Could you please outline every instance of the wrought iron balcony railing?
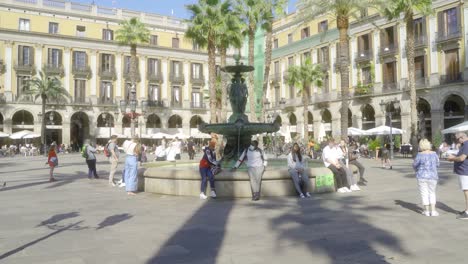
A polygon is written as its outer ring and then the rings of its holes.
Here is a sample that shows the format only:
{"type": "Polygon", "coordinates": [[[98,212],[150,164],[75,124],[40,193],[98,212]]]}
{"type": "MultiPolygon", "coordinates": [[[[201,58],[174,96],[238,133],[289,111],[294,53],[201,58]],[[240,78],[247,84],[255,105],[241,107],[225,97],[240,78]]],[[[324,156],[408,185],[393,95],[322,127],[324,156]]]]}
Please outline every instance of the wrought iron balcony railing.
{"type": "Polygon", "coordinates": [[[385,56],[394,55],[398,53],[398,44],[394,43],[382,43],[380,49],[380,56],[385,56]]]}
{"type": "Polygon", "coordinates": [[[47,75],[52,76],[60,76],[60,77],[64,76],[64,70],[63,65],[59,64],[44,64],[43,69],[43,70],[47,75]]]}
{"type": "Polygon", "coordinates": [[[150,83],[162,83],[163,81],[163,77],[161,72],[147,72],[147,78],[150,83]]]}
{"type": "Polygon", "coordinates": [[[92,76],[92,71],[90,67],[86,65],[73,65],[72,70],[73,75],[78,78],[83,78],[90,79],[92,76]]]}
{"type": "Polygon", "coordinates": [[[361,63],[371,61],[373,58],[373,50],[369,49],[370,50],[364,50],[358,51],[355,55],[355,62],[357,63],[361,63]]]}

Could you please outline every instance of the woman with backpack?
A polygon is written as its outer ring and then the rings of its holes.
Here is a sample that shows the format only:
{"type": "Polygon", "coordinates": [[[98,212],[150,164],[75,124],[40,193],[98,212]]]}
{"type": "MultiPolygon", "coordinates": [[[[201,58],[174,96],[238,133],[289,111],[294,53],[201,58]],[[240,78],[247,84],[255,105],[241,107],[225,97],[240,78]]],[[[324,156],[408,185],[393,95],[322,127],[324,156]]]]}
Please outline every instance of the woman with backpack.
{"type": "Polygon", "coordinates": [[[248,170],[247,170],[250,180],[251,189],[252,193],[252,200],[257,202],[260,198],[261,184],[262,177],[264,173],[267,163],[262,150],[258,146],[258,140],[253,140],[248,148],[244,150],[244,151],[241,155],[233,168],[233,169],[237,169],[242,163],[242,162],[246,160],[248,170]]]}
{"type": "Polygon", "coordinates": [[[82,150],[82,155],[86,160],[86,161],[88,168],[88,179],[92,179],[92,175],[96,179],[100,178],[97,174],[96,165],[96,157],[95,152],[96,154],[96,149],[92,146],[91,145],[89,140],[86,140],[82,150]]]}

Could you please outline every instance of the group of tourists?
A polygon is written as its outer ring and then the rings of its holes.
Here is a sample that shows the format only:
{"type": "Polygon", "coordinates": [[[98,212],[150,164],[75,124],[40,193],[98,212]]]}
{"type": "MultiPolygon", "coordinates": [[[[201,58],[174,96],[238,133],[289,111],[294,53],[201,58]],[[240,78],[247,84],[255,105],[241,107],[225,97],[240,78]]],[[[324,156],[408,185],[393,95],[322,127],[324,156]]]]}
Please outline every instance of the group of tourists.
{"type": "MultiPolygon", "coordinates": [[[[436,191],[438,179],[439,179],[437,169],[440,163],[438,154],[432,150],[431,143],[426,139],[422,139],[419,143],[419,151],[413,162],[413,167],[415,171],[420,195],[422,202],[424,208],[422,214],[426,216],[440,216],[436,209],[436,191]]],[[[457,218],[464,220],[468,220],[468,147],[468,136],[463,131],[455,134],[456,140],[456,144],[459,145],[458,153],[449,154],[443,157],[450,161],[454,162],[454,173],[458,175],[459,184],[465,199],[465,210],[459,212],[457,218]]]]}
{"type": "MultiPolygon", "coordinates": [[[[143,146],[141,145],[138,137],[134,137],[130,140],[125,141],[122,146],[126,155],[125,164],[122,175],[122,179],[116,184],[114,177],[118,167],[120,153],[117,142],[117,136],[113,134],[104,149],[104,153],[110,162],[109,185],[114,186],[124,187],[128,195],[135,195],[138,187],[138,165],[141,160],[143,146]]],[[[81,156],[85,159],[88,169],[88,179],[99,179],[99,175],[97,174],[96,163],[96,148],[92,145],[91,145],[89,140],[86,140],[81,150],[81,156]]],[[[49,149],[47,163],[50,167],[49,180],[52,182],[56,180],[54,177],[54,169],[58,166],[57,147],[53,142],[49,149]]]]}
{"type": "Polygon", "coordinates": [[[155,157],[154,161],[173,161],[180,160],[181,158],[182,145],[183,145],[182,141],[177,137],[176,137],[171,141],[170,142],[165,138],[167,137],[163,137],[160,144],[155,148],[155,153],[154,151],[155,157]]]}

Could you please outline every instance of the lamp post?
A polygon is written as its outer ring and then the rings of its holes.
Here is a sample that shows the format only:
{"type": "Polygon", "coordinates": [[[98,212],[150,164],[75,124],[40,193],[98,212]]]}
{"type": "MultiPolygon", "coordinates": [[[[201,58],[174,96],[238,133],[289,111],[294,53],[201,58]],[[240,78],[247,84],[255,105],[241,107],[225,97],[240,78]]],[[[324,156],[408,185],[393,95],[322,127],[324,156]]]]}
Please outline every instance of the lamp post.
{"type": "Polygon", "coordinates": [[[385,102],[382,99],[379,104],[381,108],[382,112],[384,112],[385,116],[389,118],[390,134],[390,158],[393,159],[394,157],[394,152],[393,154],[394,146],[392,131],[392,117],[395,112],[400,108],[400,102],[395,98],[394,100],[385,102]]]}
{"type": "MultiPolygon", "coordinates": [[[[130,93],[130,97],[128,101],[128,102],[125,100],[121,100],[120,103],[120,109],[123,115],[127,115],[130,117],[131,121],[131,136],[133,137],[135,134],[135,126],[136,120],[139,114],[137,112],[136,114],[136,109],[138,102],[136,99],[136,92],[135,85],[132,85],[132,87],[130,93]],[[130,112],[126,112],[127,109],[127,105],[130,109],[130,112]]],[[[146,111],[147,102],[144,104],[142,101],[142,112],[146,111]]]]}

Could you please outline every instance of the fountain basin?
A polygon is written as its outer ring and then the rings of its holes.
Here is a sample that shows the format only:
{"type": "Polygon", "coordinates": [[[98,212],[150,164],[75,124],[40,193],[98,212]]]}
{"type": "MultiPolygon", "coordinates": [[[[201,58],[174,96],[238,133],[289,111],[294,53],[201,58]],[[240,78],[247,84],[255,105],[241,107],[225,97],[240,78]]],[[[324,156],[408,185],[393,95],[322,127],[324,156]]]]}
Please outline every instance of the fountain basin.
{"type": "Polygon", "coordinates": [[[278,131],[280,127],[277,123],[247,123],[240,125],[237,123],[227,123],[225,124],[202,124],[198,127],[200,131],[206,133],[212,133],[212,132],[228,136],[238,136],[239,134],[242,136],[248,135],[252,135],[264,133],[273,133],[278,131]]]}
{"type": "MultiPolygon", "coordinates": [[[[199,196],[200,190],[201,178],[199,172],[198,163],[191,163],[177,164],[166,162],[156,167],[151,167],[146,170],[143,176],[145,192],[168,195],[199,196]]],[[[215,183],[217,195],[221,197],[246,198],[251,197],[250,181],[246,169],[240,169],[233,172],[225,168],[222,172],[215,176],[215,183]]],[[[293,183],[285,166],[282,167],[272,166],[266,169],[262,179],[262,187],[261,192],[263,197],[293,196],[297,195],[294,188],[293,183]]],[[[334,192],[336,188],[323,188],[317,189],[315,182],[317,176],[326,175],[332,175],[332,173],[328,168],[322,167],[314,167],[305,169],[309,176],[310,184],[312,188],[312,192],[334,192]]],[[[357,172],[357,168],[354,166],[353,171],[357,172]]],[[[210,190],[208,183],[207,194],[210,190]]],[[[282,159],[282,164],[286,161],[282,159]]]]}

